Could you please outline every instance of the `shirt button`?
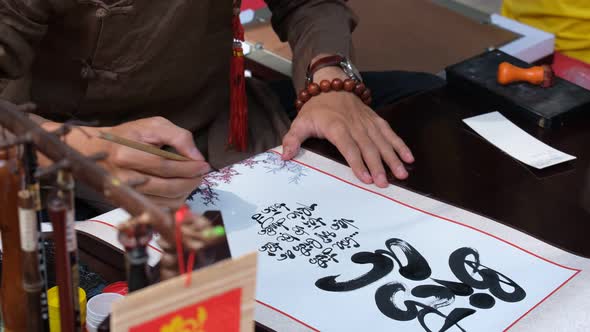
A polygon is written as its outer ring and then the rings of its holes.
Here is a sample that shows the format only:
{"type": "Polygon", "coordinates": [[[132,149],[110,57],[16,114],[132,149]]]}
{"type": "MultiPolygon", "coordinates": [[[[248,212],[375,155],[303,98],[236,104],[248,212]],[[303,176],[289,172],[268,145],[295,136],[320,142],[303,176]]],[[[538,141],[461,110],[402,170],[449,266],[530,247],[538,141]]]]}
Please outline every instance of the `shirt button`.
{"type": "Polygon", "coordinates": [[[97,18],[103,18],[107,16],[108,15],[108,11],[104,8],[100,8],[98,9],[97,9],[95,14],[97,18]]]}

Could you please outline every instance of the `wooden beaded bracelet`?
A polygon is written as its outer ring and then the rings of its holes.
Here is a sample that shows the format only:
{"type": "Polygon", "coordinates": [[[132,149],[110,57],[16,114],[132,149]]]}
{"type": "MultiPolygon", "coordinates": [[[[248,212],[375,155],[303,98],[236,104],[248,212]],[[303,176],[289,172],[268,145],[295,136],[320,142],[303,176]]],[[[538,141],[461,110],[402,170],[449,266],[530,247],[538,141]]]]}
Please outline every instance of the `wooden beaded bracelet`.
{"type": "Polygon", "coordinates": [[[319,84],[313,83],[308,84],[307,87],[300,92],[296,101],[295,106],[298,112],[303,106],[303,105],[313,97],[318,95],[321,93],[326,93],[332,91],[341,91],[343,90],[347,92],[353,93],[359,97],[365,105],[370,105],[372,101],[371,91],[366,87],[364,83],[356,81],[352,79],[348,79],[342,80],[337,78],[330,81],[326,80],[322,80],[319,84]]]}

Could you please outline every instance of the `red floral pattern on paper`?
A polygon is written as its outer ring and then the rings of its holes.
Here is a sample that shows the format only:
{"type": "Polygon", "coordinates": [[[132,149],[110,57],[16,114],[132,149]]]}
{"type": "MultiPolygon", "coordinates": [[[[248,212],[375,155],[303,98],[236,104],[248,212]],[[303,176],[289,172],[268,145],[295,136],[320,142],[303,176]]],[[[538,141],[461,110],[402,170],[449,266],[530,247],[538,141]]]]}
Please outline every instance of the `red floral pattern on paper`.
{"type": "Polygon", "coordinates": [[[189,198],[190,201],[196,196],[200,199],[205,206],[215,205],[215,202],[219,200],[219,196],[215,189],[220,183],[229,184],[237,176],[242,175],[236,168],[240,166],[246,167],[252,169],[259,164],[271,174],[276,174],[287,173],[289,176],[289,183],[294,184],[298,184],[307,173],[305,167],[292,161],[283,161],[278,154],[271,152],[266,152],[245,160],[237,164],[226,167],[205,177],[201,186],[194,191],[189,198]]]}

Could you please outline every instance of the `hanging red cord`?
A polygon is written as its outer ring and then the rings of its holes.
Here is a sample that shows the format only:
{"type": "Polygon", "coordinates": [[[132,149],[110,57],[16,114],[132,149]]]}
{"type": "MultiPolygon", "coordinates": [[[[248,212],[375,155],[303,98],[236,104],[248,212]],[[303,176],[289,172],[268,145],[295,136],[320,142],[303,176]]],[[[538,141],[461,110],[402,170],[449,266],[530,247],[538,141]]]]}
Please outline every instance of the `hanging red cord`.
{"type": "Polygon", "coordinates": [[[179,274],[186,274],[186,278],[185,285],[186,287],[190,286],[191,282],[192,271],[194,266],[195,257],[195,253],[191,251],[189,255],[188,261],[186,269],[185,268],[184,253],[181,228],[182,224],[190,214],[190,210],[186,204],[185,204],[176,211],[175,216],[175,233],[177,254],[179,270],[179,274]]]}
{"type": "Polygon", "coordinates": [[[232,57],[230,71],[230,93],[231,97],[230,102],[230,115],[228,139],[228,144],[233,147],[238,151],[246,151],[247,147],[248,123],[248,118],[247,101],[245,88],[244,63],[244,57],[242,43],[244,40],[244,29],[239,18],[240,8],[240,1],[234,1],[234,9],[232,21],[233,37],[233,42],[232,57]]]}

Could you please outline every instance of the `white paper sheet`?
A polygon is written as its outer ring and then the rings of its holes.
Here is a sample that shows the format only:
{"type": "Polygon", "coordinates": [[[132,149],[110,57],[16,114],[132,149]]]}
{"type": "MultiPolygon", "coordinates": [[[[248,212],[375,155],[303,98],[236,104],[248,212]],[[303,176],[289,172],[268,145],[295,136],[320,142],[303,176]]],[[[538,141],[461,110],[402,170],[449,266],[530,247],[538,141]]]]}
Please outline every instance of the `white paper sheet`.
{"type": "MultiPolygon", "coordinates": [[[[494,234],[458,220],[440,215],[448,206],[437,202],[430,211],[422,208],[430,199],[417,197],[407,204],[391,193],[405,193],[397,188],[380,189],[355,182],[349,175],[350,170],[306,151],[295,162],[283,163],[277,153],[269,152],[211,175],[190,204],[194,212],[217,209],[222,211],[232,255],[237,256],[253,251],[259,251],[257,299],[263,310],[276,312],[290,320],[289,330],[356,331],[424,331],[419,318],[430,309],[422,324],[432,330],[438,331],[451,313],[463,313],[466,317],[454,321],[466,331],[501,331],[511,327],[580,272],[577,268],[561,265],[494,234]],[[401,249],[422,255],[430,269],[399,270],[410,262],[401,249]],[[363,287],[341,291],[328,290],[330,275],[338,282],[359,278],[363,287]],[[363,259],[380,259],[378,266],[384,273],[370,282],[367,273],[374,264],[358,264],[363,259]],[[463,293],[454,294],[448,290],[451,285],[463,287],[463,293]],[[387,241],[402,244],[389,246],[392,252],[385,253],[387,241]],[[437,291],[439,297],[420,298],[437,291]],[[461,253],[470,253],[462,265],[461,253]],[[479,256],[479,266],[474,255],[475,249],[479,256]],[[487,267],[497,272],[483,272],[487,267]],[[511,279],[517,286],[507,286],[511,279]],[[391,291],[397,287],[398,291],[393,297],[391,291]],[[353,254],[358,263],[350,262],[353,254]]],[[[256,320],[272,325],[272,320],[263,317],[259,308],[256,320]]],[[[484,219],[486,228],[499,224],[484,219]]],[[[453,325],[448,331],[459,331],[458,325],[453,325]]]]}
{"type": "Polygon", "coordinates": [[[486,140],[512,157],[530,166],[541,169],[577,158],[557,150],[543,143],[527,133],[511,122],[498,112],[492,112],[462,120],[486,140]]]}

